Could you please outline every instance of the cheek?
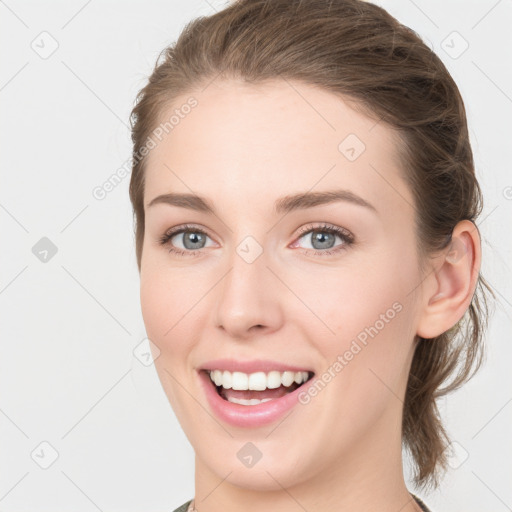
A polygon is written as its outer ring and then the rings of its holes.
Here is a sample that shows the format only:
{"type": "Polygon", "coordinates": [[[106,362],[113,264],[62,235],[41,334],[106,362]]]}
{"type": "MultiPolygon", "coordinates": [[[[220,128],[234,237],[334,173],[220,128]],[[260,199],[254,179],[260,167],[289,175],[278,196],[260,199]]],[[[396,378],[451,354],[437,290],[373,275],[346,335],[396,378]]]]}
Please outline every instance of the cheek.
{"type": "Polygon", "coordinates": [[[314,318],[308,321],[310,339],[314,341],[323,361],[323,373],[317,377],[327,383],[325,394],[314,407],[319,407],[316,413],[319,417],[326,416],[325,423],[334,422],[348,439],[356,432],[363,432],[385,415],[387,410],[395,410],[402,406],[401,397],[407,381],[408,366],[412,348],[414,309],[407,280],[405,269],[402,275],[392,272],[388,273],[374,269],[357,275],[346,274],[331,282],[329,292],[320,295],[315,309],[333,332],[322,336],[314,335],[319,332],[313,328],[314,319],[318,329],[318,320],[314,318]],[[327,403],[331,405],[327,408],[321,407],[327,403]]]}
{"type": "Polygon", "coordinates": [[[179,417],[183,416],[182,407],[186,400],[178,383],[186,381],[183,365],[190,351],[190,332],[187,327],[188,316],[184,316],[188,308],[182,294],[178,293],[180,283],[171,281],[165,271],[151,270],[146,267],[141,274],[140,295],[141,309],[147,336],[157,348],[158,352],[157,358],[153,352],[155,368],[170,404],[179,417]]]}
{"type": "Polygon", "coordinates": [[[141,311],[148,338],[157,346],[160,351],[159,357],[155,360],[155,365],[160,375],[161,379],[167,377],[162,372],[164,367],[175,372],[176,362],[186,357],[188,337],[185,332],[185,328],[189,319],[186,313],[189,300],[180,292],[182,284],[175,279],[171,280],[166,272],[146,269],[141,273],[140,292],[141,311]]]}
{"type": "Polygon", "coordinates": [[[184,319],[187,312],[193,305],[197,292],[195,287],[191,285],[191,274],[184,269],[171,269],[160,264],[153,264],[148,260],[141,270],[140,287],[140,295],[141,309],[147,332],[158,338],[171,338],[175,329],[179,326],[180,319],[184,319]]]}
{"type": "Polygon", "coordinates": [[[162,281],[157,281],[150,275],[145,274],[141,276],[140,293],[141,310],[148,337],[151,339],[160,340],[168,327],[170,320],[168,316],[168,311],[172,309],[169,304],[169,300],[172,300],[172,295],[167,293],[162,281]]]}
{"type": "Polygon", "coordinates": [[[140,288],[140,298],[142,315],[148,337],[160,349],[160,356],[155,362],[156,369],[167,368],[176,376],[185,372],[188,366],[188,358],[201,338],[205,325],[205,295],[211,286],[205,276],[194,272],[189,269],[147,264],[141,271],[140,288]]]}
{"type": "MultiPolygon", "coordinates": [[[[414,283],[419,279],[413,257],[404,262],[398,255],[388,254],[388,258],[380,257],[349,272],[331,273],[330,278],[319,284],[317,280],[310,284],[310,298],[309,303],[314,304],[313,311],[319,311],[319,316],[329,329],[328,334],[323,339],[320,349],[328,361],[336,360],[337,356],[348,350],[358,354],[352,358],[369,364],[371,359],[375,359],[381,367],[383,361],[396,371],[405,362],[413,337],[414,309],[412,289],[414,283]]],[[[306,293],[307,286],[303,286],[302,293],[306,293]]],[[[351,358],[351,354],[346,355],[351,358]]]]}

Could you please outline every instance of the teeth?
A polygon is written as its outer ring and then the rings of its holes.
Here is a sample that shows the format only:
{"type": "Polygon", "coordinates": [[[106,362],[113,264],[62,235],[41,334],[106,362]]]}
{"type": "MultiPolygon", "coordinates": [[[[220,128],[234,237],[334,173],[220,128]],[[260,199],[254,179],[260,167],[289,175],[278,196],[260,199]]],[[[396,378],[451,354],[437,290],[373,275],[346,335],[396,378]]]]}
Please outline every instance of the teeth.
{"type": "Polygon", "coordinates": [[[221,383],[223,387],[226,389],[230,389],[232,386],[232,376],[230,372],[226,371],[224,371],[222,375],[221,383]]]}
{"type": "Polygon", "coordinates": [[[266,398],[261,400],[257,399],[238,399],[233,397],[229,397],[228,400],[230,402],[242,405],[258,405],[258,404],[272,400],[271,398],[266,398]]]}
{"type": "Polygon", "coordinates": [[[248,382],[248,388],[251,390],[265,390],[267,386],[267,380],[265,372],[258,372],[249,375],[248,382]]]}
{"type": "MultiPolygon", "coordinates": [[[[281,386],[281,373],[277,371],[272,371],[267,374],[267,387],[270,389],[275,389],[281,386]]],[[[299,372],[300,374],[303,372],[299,372]]]]}
{"type": "Polygon", "coordinates": [[[309,376],[307,371],[296,372],[288,371],[283,372],[275,371],[270,371],[269,373],[259,372],[248,374],[241,372],[236,372],[222,371],[217,369],[209,372],[210,378],[217,386],[221,386],[226,389],[241,390],[254,390],[261,391],[267,389],[275,389],[281,386],[290,387],[293,383],[300,384],[307,381],[309,376]]]}
{"type": "MultiPolygon", "coordinates": [[[[240,372],[233,372],[232,375],[232,389],[235,390],[245,390],[249,389],[249,377],[247,374],[240,372]]],[[[223,382],[220,384],[218,384],[223,386],[223,382]]]]}
{"type": "Polygon", "coordinates": [[[213,377],[212,381],[213,380],[215,382],[216,386],[220,386],[222,384],[223,380],[223,376],[221,371],[217,370],[214,370],[210,375],[211,379],[213,377]]]}
{"type": "Polygon", "coordinates": [[[292,383],[294,383],[295,376],[294,372],[286,371],[282,374],[281,379],[281,381],[284,386],[287,387],[291,386],[292,383]]]}

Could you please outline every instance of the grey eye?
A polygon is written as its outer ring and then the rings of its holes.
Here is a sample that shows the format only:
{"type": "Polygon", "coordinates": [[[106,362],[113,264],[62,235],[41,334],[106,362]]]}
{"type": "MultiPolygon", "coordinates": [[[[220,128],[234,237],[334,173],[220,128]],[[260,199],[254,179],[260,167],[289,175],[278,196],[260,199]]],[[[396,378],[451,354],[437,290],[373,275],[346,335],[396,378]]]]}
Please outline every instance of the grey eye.
{"type": "Polygon", "coordinates": [[[191,230],[184,230],[172,236],[170,240],[172,244],[181,249],[196,250],[201,249],[205,247],[206,239],[209,237],[203,233],[197,231],[191,230]],[[174,240],[175,239],[181,240],[183,247],[178,246],[174,240]]]}
{"type": "Polygon", "coordinates": [[[336,237],[341,238],[339,235],[326,231],[322,229],[315,229],[317,230],[312,230],[305,234],[298,239],[304,239],[308,240],[312,247],[303,247],[307,249],[320,250],[330,249],[334,247],[335,243],[336,237]]]}

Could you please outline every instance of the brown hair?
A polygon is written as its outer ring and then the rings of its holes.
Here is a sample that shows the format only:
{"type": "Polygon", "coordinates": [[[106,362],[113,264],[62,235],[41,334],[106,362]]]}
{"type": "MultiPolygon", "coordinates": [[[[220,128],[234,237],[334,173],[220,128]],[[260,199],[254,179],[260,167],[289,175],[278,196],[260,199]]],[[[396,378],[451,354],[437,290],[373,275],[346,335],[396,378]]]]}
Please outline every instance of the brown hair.
{"type": "MultiPolygon", "coordinates": [[[[130,187],[130,197],[134,211],[137,265],[140,270],[144,232],[144,166],[146,159],[140,157],[142,148],[159,122],[162,113],[178,95],[191,92],[219,77],[255,84],[282,77],[316,86],[355,102],[353,108],[394,128],[399,134],[397,151],[401,160],[404,178],[410,185],[415,201],[418,244],[422,258],[449,246],[453,227],[464,218],[474,222],[482,210],[482,194],[475,175],[464,104],[457,86],[439,57],[427,47],[414,31],[400,23],[381,7],[358,0],[238,0],[212,16],[196,18],[184,28],[177,41],[160,54],[148,83],[139,93],[132,114],[133,166],[130,187]]],[[[437,486],[448,461],[446,449],[449,439],[440,417],[435,400],[455,389],[472,377],[483,361],[483,333],[488,317],[486,294],[495,295],[480,274],[472,301],[464,316],[453,328],[433,339],[418,338],[408,380],[403,412],[402,437],[404,446],[409,449],[415,467],[414,482],[421,487],[437,486]]]]}

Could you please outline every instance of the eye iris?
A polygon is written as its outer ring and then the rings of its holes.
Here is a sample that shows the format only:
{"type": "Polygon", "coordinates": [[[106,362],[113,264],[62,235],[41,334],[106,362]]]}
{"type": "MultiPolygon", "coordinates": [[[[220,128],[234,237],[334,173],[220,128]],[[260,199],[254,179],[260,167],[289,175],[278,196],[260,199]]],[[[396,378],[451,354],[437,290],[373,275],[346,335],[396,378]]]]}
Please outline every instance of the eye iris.
{"type": "Polygon", "coordinates": [[[200,248],[202,247],[197,247],[193,244],[199,244],[204,241],[204,235],[200,233],[196,232],[188,232],[183,234],[184,238],[184,246],[188,249],[194,250],[200,248]],[[191,247],[189,244],[190,242],[192,245],[191,247]]]}
{"type": "Polygon", "coordinates": [[[331,233],[328,233],[324,231],[313,231],[311,237],[312,235],[312,244],[315,249],[328,249],[333,247],[335,240],[335,235],[331,233]],[[320,242],[321,246],[316,248],[314,242],[318,242],[316,241],[320,242]],[[327,245],[321,245],[326,243],[325,240],[330,238],[329,242],[327,242],[327,245]]]}

